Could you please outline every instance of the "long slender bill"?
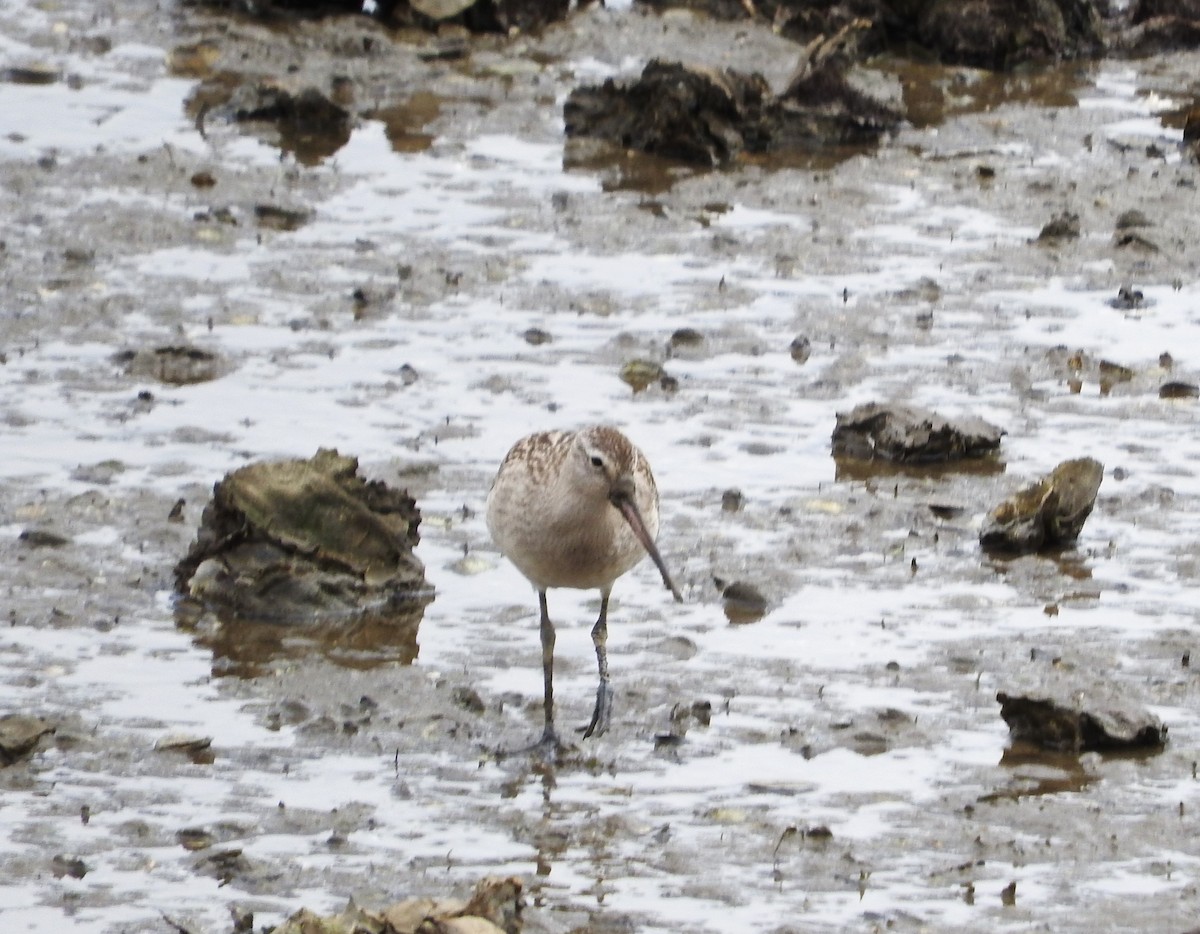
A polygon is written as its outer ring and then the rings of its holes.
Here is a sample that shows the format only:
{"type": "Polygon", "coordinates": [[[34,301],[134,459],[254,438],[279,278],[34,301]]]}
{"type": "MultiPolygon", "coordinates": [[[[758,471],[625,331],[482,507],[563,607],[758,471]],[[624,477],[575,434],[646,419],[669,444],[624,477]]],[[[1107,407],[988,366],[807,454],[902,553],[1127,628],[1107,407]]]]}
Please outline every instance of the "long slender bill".
{"type": "Polygon", "coordinates": [[[682,595],[674,583],[653,539],[648,533],[639,511],[633,501],[623,496],[613,496],[611,501],[620,512],[659,570],[665,585],[671,592],[677,602],[683,602],[682,595]]]}

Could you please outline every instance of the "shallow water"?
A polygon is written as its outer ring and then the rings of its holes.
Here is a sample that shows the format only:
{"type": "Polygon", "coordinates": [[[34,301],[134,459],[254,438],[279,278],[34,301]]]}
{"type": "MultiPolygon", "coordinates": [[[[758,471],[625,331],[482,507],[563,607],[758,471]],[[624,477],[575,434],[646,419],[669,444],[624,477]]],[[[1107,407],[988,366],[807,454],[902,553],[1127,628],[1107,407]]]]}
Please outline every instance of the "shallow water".
{"type": "MultiPolygon", "coordinates": [[[[746,165],[638,190],[613,166],[565,169],[559,105],[574,81],[635,72],[653,53],[723,49],[711,60],[786,75],[785,42],[756,29],[598,9],[537,39],[485,44],[462,66],[415,65],[405,46],[345,65],[366,88],[392,67],[444,101],[424,127],[428,149],[392,145],[382,122],[362,119],[345,147],[319,166],[299,167],[268,143],[212,121],[201,136],[185,107],[195,82],[169,76],[162,52],[213,31],[212,22],[176,11],[139,20],[66,3],[51,11],[17,2],[1,13],[5,66],[46,64],[81,81],[0,85],[4,268],[0,534],[9,625],[0,631],[0,708],[58,720],[58,736],[31,760],[0,772],[0,910],[6,930],[161,931],[164,914],[197,930],[228,931],[230,905],[252,910],[260,927],[297,911],[464,890],[485,873],[526,878],[529,930],[1074,930],[1182,929],[1198,915],[1200,858],[1195,822],[1196,676],[1180,662],[1194,641],[1199,442],[1196,403],[1157,397],[1166,379],[1197,380],[1196,174],[1164,116],[1185,102],[1196,56],[1076,66],[1061,80],[954,100],[947,117],[831,167],[746,165]],[[420,553],[434,587],[413,665],[337,666],[319,651],[280,652],[243,680],[175,620],[169,580],[214,481],[253,458],[309,455],[320,445],[359,456],[366,474],[411,487],[424,513],[420,553]],[[552,776],[493,754],[536,736],[540,712],[536,599],[490,546],[480,513],[494,466],[523,432],[599,420],[620,424],[651,458],[663,499],[662,551],[688,601],[675,606],[648,564],[621,581],[613,598],[610,651],[617,696],[613,730],[552,776]],[[1063,670],[1142,701],[1171,727],[1168,749],[1156,757],[1029,761],[1012,756],[994,693],[1054,681],[1063,670]],[[1003,471],[840,477],[828,449],[836,411],[893,398],[1003,425],[1003,471]],[[1003,495],[1066,457],[1096,456],[1107,475],[1077,549],[1059,557],[992,562],[977,550],[978,520],[1003,495]],[[125,373],[118,351],[188,341],[221,355],[229,371],[213,382],[172,387],[125,373]],[[753,582],[771,602],[761,622],[729,626],[712,576],[753,582]],[[634,357],[660,361],[679,389],[631,392],[618,373],[634,357]],[[1148,214],[1155,253],[1114,247],[1115,218],[1130,207],[1148,214]],[[1043,223],[1065,210],[1081,215],[1082,237],[1055,246],[1033,243],[1043,223]],[[211,764],[153,748],[176,733],[213,738],[211,764]],[[256,225],[260,203],[313,212],[295,232],[256,225]],[[710,701],[712,721],[667,744],[674,710],[710,701]],[[18,538],[29,527],[70,536],[64,548],[30,548],[18,538]],[[1133,368],[1133,379],[1101,392],[1099,359],[1133,368]],[[671,332],[686,325],[704,334],[703,345],[666,354],[671,332]],[[216,842],[191,853],[176,835],[200,827],[216,842]],[[84,860],[83,878],[53,872],[55,855],[84,860]],[[1126,283],[1145,296],[1132,311],[1110,304],[1126,283]],[[480,715],[453,700],[464,685],[485,701],[480,715]],[[233,848],[246,862],[224,871],[208,857],[233,848]],[[814,348],[802,367],[788,353],[798,334],[814,348]],[[740,512],[720,509],[728,488],[744,494],[740,512]],[[217,177],[212,190],[189,183],[202,168],[217,177]],[[522,335],[534,326],[553,338],[533,346],[522,335]],[[196,218],[221,207],[235,223],[196,218]],[[165,521],[180,496],[185,522],[165,521]],[[110,51],[81,40],[110,35],[110,51]]],[[[594,695],[593,594],[552,592],[561,722],[582,725],[594,695]]],[[[286,43],[241,25],[227,43],[286,43]]],[[[323,48],[305,65],[320,80],[323,48]]]]}

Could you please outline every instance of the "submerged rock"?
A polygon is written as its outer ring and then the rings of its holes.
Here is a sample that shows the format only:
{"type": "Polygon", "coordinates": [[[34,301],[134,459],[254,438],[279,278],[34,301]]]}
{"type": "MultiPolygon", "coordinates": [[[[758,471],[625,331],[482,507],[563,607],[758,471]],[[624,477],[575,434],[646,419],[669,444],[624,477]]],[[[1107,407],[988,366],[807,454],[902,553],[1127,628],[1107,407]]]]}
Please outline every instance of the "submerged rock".
{"type": "Polygon", "coordinates": [[[930,464],[987,457],[998,450],[1004,431],[981,419],[973,417],[949,420],[929,410],[902,404],[865,403],[846,413],[838,413],[832,440],[833,456],[863,460],[880,459],[897,463],[930,464]]]}
{"type": "Polygon", "coordinates": [[[1160,750],[1167,741],[1167,727],[1151,714],[1133,705],[1119,702],[1078,704],[1042,694],[1011,695],[1000,691],[996,697],[1001,706],[1001,715],[1014,738],[1031,742],[1048,749],[1073,752],[1139,750],[1160,750]]]}
{"type": "Polygon", "coordinates": [[[206,505],[195,542],[175,569],[177,591],[240,619],[283,621],[360,618],[369,613],[417,613],[432,597],[423,566],[412,550],[418,541],[419,512],[412,497],[379,481],[366,481],[357,474],[357,460],[322,449],[312,459],[255,463],[231,473],[215,485],[212,500],[206,505]]]}
{"type": "Polygon", "coordinates": [[[1098,490],[1103,478],[1103,465],[1090,457],[1061,462],[1047,477],[1021,490],[998,505],[988,514],[980,534],[981,545],[987,550],[1007,554],[1028,554],[1045,547],[1060,547],[1070,545],[1075,541],[1092,510],[1098,490]]]}

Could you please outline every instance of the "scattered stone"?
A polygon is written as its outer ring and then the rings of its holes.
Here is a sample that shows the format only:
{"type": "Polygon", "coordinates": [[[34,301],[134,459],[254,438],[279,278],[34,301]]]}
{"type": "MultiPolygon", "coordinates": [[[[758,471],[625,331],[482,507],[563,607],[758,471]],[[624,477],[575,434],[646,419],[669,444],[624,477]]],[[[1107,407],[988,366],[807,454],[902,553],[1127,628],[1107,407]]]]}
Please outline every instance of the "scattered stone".
{"type": "Polygon", "coordinates": [[[1146,305],[1143,292],[1128,285],[1121,285],[1116,298],[1109,301],[1111,307],[1122,310],[1132,310],[1140,308],[1146,305]]]}
{"type": "Polygon", "coordinates": [[[1119,215],[1115,223],[1115,229],[1118,231],[1123,231],[1135,228],[1142,228],[1154,226],[1142,210],[1130,209],[1119,215]]]}
{"type": "Polygon", "coordinates": [[[222,358],[214,352],[188,345],[168,345],[148,349],[121,351],[113,357],[114,362],[124,367],[126,373],[134,377],[154,379],[168,385],[190,385],[213,380],[224,374],[227,368],[222,358]]]}
{"type": "Polygon", "coordinates": [[[794,338],[789,346],[789,353],[794,362],[801,365],[807,362],[811,355],[811,343],[808,337],[802,335],[794,338]]]}
{"type": "Polygon", "coordinates": [[[189,756],[195,755],[210,749],[213,741],[213,737],[187,733],[177,732],[167,735],[157,740],[154,747],[156,751],[179,752],[189,756]]]}
{"type": "Polygon", "coordinates": [[[980,543],[985,550],[1006,555],[1028,554],[1044,548],[1068,547],[1075,541],[1092,510],[1103,475],[1103,464],[1091,458],[1081,458],[1062,462],[1044,479],[1019,491],[994,508],[987,517],[980,534],[980,543]]]}
{"type": "Polygon", "coordinates": [[[70,538],[45,529],[24,529],[18,536],[18,541],[30,548],[61,548],[71,543],[70,538]]]}
{"type": "Polygon", "coordinates": [[[241,848],[230,848],[205,854],[195,859],[194,868],[197,873],[217,878],[221,885],[228,885],[237,878],[251,875],[254,870],[252,863],[244,856],[241,848]]]}
{"type": "Polygon", "coordinates": [[[655,382],[660,382],[667,376],[661,365],[653,361],[638,359],[626,362],[622,367],[619,374],[622,381],[631,387],[635,393],[643,391],[655,382]]]}
{"type": "Polygon", "coordinates": [[[1064,213],[1054,217],[1043,226],[1037,238],[1038,242],[1056,241],[1066,239],[1078,239],[1081,233],[1081,227],[1079,215],[1071,213],[1064,213]]]}
{"type": "Polygon", "coordinates": [[[0,766],[8,766],[32,752],[42,737],[55,732],[56,726],[49,721],[36,717],[20,714],[7,714],[0,717],[0,766]]]}
{"type": "Polygon", "coordinates": [[[1188,399],[1200,397],[1200,387],[1195,384],[1181,381],[1171,381],[1161,385],[1159,391],[1160,399],[1188,399]]]}
{"type": "Polygon", "coordinates": [[[127,470],[126,465],[118,460],[105,460],[94,464],[78,465],[70,474],[72,479],[80,482],[101,485],[107,485],[127,470]]]}
{"type": "Polygon", "coordinates": [[[57,878],[69,877],[75,879],[83,879],[90,869],[81,858],[58,854],[51,859],[51,873],[57,878]]]}
{"type": "Polygon", "coordinates": [[[177,591],[221,612],[223,621],[232,616],[247,621],[310,622],[355,619],[361,629],[366,618],[415,629],[432,594],[425,581],[423,564],[412,552],[418,541],[419,512],[412,497],[379,481],[367,481],[359,476],[357,460],[323,448],[311,459],[254,463],[231,473],[215,485],[212,500],[205,506],[195,542],[175,569],[177,591]]]}
{"type": "Polygon", "coordinates": [[[1101,395],[1107,395],[1116,384],[1131,381],[1135,375],[1132,368],[1106,360],[1100,360],[1098,366],[1101,395]]]}
{"type": "Polygon", "coordinates": [[[1161,751],[1167,740],[1167,727],[1149,712],[1128,704],[1096,704],[1086,701],[1082,704],[1039,693],[1015,695],[1000,691],[996,697],[1001,706],[1001,714],[1013,738],[1032,742],[1045,749],[1078,753],[1089,751],[1105,752],[1135,750],[1161,751]]]}
{"type": "Polygon", "coordinates": [[[254,206],[254,215],[259,226],[270,229],[281,231],[294,231],[303,226],[311,220],[313,212],[305,209],[290,209],[268,204],[258,204],[254,206]]]}
{"type": "Polygon", "coordinates": [[[694,328],[684,327],[675,330],[670,337],[668,347],[671,352],[676,352],[682,350],[695,350],[701,348],[705,341],[703,333],[694,328]]]}
{"type": "Polygon", "coordinates": [[[351,902],[341,914],[322,917],[304,908],[271,930],[271,934],[355,934],[368,931],[392,934],[521,934],[524,903],[521,881],[515,877],[503,878],[490,877],[479,881],[469,902],[453,899],[411,898],[378,912],[367,911],[351,902]]]}
{"type": "Polygon", "coordinates": [[[478,692],[472,688],[465,686],[458,686],[453,689],[452,694],[454,703],[466,711],[477,714],[485,713],[486,705],[478,692]]]}
{"type": "Polygon", "coordinates": [[[998,450],[1004,431],[977,417],[949,420],[931,411],[903,404],[865,403],[846,413],[838,413],[832,440],[833,457],[863,460],[880,459],[896,463],[929,464],[988,457],[998,450]]]}
{"type": "Polygon", "coordinates": [[[13,66],[0,69],[0,82],[24,85],[46,85],[53,84],[60,80],[62,75],[58,69],[48,66],[36,65],[34,66],[13,66]]]}
{"type": "Polygon", "coordinates": [[[186,828],[176,832],[176,840],[187,851],[194,852],[210,848],[217,841],[214,834],[202,828],[186,828]]]}
{"type": "Polygon", "coordinates": [[[216,41],[206,39],[198,42],[179,45],[170,51],[166,57],[167,68],[174,76],[184,78],[204,78],[210,75],[220,56],[220,46],[216,41]]]}

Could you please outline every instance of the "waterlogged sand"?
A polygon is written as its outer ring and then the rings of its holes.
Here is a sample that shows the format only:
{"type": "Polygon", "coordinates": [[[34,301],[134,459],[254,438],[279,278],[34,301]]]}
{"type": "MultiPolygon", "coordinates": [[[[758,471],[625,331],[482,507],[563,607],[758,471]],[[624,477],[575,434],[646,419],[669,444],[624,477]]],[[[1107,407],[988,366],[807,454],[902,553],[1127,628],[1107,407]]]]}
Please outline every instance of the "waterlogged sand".
{"type": "MultiPolygon", "coordinates": [[[[146,4],[10,4],[0,14],[2,64],[48,66],[56,81],[0,86],[3,456],[0,460],[0,710],[47,716],[59,729],[34,757],[0,771],[0,925],[6,931],[231,931],[231,907],[269,926],[301,907],[379,906],[415,894],[461,894],[486,873],[525,878],[528,931],[1185,931],[1200,917],[1195,646],[1200,443],[1196,402],[1160,400],[1162,382],[1200,380],[1197,168],[1181,156],[1177,111],[1195,95],[1196,55],[1077,65],[1000,82],[969,72],[933,72],[907,92],[927,116],[876,152],[836,161],[693,174],[635,160],[563,169],[560,104],[575,82],[635,73],[654,54],[764,71],[777,85],[792,67],[791,46],[757,27],[593,9],[535,39],[483,40],[465,61],[426,61],[365,22],[269,29],[146,4]],[[249,635],[174,616],[170,580],[214,481],[251,459],[309,455],[321,445],[360,457],[365,474],[412,489],[424,513],[420,553],[437,593],[413,646],[300,642],[286,632],[249,635]],[[497,755],[538,735],[540,691],[535,596],[489,544],[481,513],[491,473],[511,442],[529,429],[617,422],[651,457],[663,497],[662,550],[688,600],[675,606],[649,565],[619,583],[610,617],[610,657],[617,693],[613,730],[555,771],[497,755]],[[167,73],[164,50],[214,38],[226,64],[328,89],[334,73],[350,79],[359,109],[408,100],[413,122],[401,134],[363,118],[337,155],[308,167],[239,129],[184,113],[195,79],[167,73]],[[1003,425],[1003,472],[841,475],[828,454],[835,413],[869,400],[902,400],[1003,425]],[[1133,698],[1170,725],[1167,750],[1146,758],[1036,756],[1010,748],[994,695],[1069,678],[1084,686],[1082,699],[1133,698]],[[1102,460],[1106,478],[1077,548],[1058,557],[993,563],[977,550],[978,522],[992,502],[1070,456],[1102,460]],[[186,342],[221,355],[221,378],[178,388],[126,370],[118,352],[186,342]],[[771,602],[761,622],[731,627],[711,578],[754,583],[771,602]],[[632,393],[617,373],[633,357],[659,360],[679,388],[632,393]],[[1136,208],[1156,249],[1114,243],[1117,217],[1136,208]],[[294,232],[255,223],[258,204],[313,212],[294,232]],[[1036,244],[1041,225],[1063,212],[1079,214],[1079,239],[1036,244]],[[1101,359],[1132,369],[1131,378],[1101,392],[1101,359]],[[705,339],[666,358],[669,336],[684,326],[705,339]],[[213,739],[208,751],[154,751],[179,737],[213,739]],[[1143,293],[1138,308],[1113,307],[1123,284],[1143,293]],[[799,366],[788,348],[802,334],[813,354],[799,366]],[[722,493],[737,488],[744,507],[723,512],[722,493]]],[[[584,724],[594,697],[593,594],[554,592],[561,725],[584,724]]],[[[885,64],[875,81],[921,77],[885,64]]]]}

